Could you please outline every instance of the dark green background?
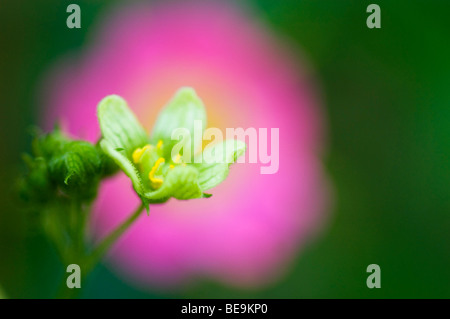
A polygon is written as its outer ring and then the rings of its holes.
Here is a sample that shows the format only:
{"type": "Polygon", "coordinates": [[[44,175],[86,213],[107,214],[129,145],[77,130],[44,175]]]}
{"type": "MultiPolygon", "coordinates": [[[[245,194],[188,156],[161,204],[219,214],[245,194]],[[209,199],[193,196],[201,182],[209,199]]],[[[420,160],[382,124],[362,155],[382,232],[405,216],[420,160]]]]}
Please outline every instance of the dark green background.
{"type": "MultiPolygon", "coordinates": [[[[314,66],[322,86],[326,111],[328,115],[328,147],[324,162],[335,188],[336,202],[328,228],[297,257],[287,276],[274,285],[258,290],[245,291],[226,288],[212,282],[201,282],[180,291],[144,293],[124,284],[105,268],[101,266],[96,269],[83,293],[83,297],[172,297],[339,298],[450,297],[450,172],[449,167],[450,145],[450,1],[280,1],[262,0],[250,2],[261,16],[277,33],[291,41],[294,47],[301,47],[314,66]],[[366,266],[372,263],[380,264],[382,273],[382,289],[366,288],[366,266]],[[370,30],[366,27],[367,5],[374,2],[381,6],[382,28],[370,30]]],[[[1,104],[0,207],[0,284],[10,297],[52,297],[64,271],[51,247],[33,226],[32,218],[22,213],[12,191],[14,180],[21,169],[20,154],[29,149],[31,139],[26,130],[34,123],[40,107],[37,103],[37,85],[44,71],[62,55],[82,48],[86,41],[86,34],[99,16],[110,5],[111,1],[19,1],[7,0],[0,5],[0,97],[1,104]],[[68,3],[79,3],[82,11],[82,29],[69,29],[65,26],[68,3]]]]}

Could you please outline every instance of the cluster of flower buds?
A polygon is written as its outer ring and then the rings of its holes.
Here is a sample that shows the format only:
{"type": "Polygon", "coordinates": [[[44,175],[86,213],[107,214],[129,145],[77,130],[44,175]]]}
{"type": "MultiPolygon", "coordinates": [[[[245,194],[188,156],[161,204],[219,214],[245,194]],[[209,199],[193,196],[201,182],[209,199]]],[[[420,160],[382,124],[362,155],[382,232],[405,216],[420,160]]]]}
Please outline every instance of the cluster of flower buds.
{"type": "Polygon", "coordinates": [[[107,156],[101,150],[98,146],[85,141],[71,139],[61,131],[58,126],[52,132],[35,137],[32,146],[32,155],[27,154],[23,157],[27,167],[27,171],[19,182],[19,189],[21,198],[32,205],[45,203],[57,197],[70,197],[84,202],[93,200],[96,196],[99,183],[102,178],[112,174],[118,170],[117,165],[107,156]]]}

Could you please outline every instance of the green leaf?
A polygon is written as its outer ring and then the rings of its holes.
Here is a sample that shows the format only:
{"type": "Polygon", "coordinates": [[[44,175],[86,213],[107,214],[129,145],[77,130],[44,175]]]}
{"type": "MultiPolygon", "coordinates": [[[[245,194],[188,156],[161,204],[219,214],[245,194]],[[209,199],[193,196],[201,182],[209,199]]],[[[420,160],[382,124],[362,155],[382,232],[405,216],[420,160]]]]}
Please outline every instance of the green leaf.
{"type": "Polygon", "coordinates": [[[202,156],[201,163],[195,165],[199,172],[199,184],[202,191],[210,189],[218,185],[225,180],[229,172],[229,166],[237,160],[241,156],[245,154],[246,149],[246,145],[244,142],[237,140],[227,140],[222,143],[216,144],[212,146],[207,146],[200,156],[202,156]]]}
{"type": "Polygon", "coordinates": [[[152,202],[159,202],[164,201],[171,197],[182,200],[184,200],[202,197],[202,192],[198,184],[198,172],[193,166],[177,166],[168,172],[161,187],[155,191],[145,193],[144,197],[148,199],[152,202]]]}
{"type": "Polygon", "coordinates": [[[101,100],[98,106],[98,117],[102,134],[104,139],[107,140],[110,146],[115,149],[123,149],[125,154],[129,159],[135,149],[148,143],[148,137],[145,131],[140,124],[133,113],[128,107],[124,99],[116,95],[110,95],[101,100]]]}
{"type": "Polygon", "coordinates": [[[195,145],[200,147],[204,130],[206,126],[206,113],[204,105],[202,101],[197,95],[194,89],[189,87],[183,87],[178,90],[173,97],[163,109],[160,113],[158,117],[151,135],[151,140],[154,145],[160,140],[164,140],[164,157],[169,157],[171,153],[173,146],[180,141],[170,139],[176,128],[186,128],[190,134],[191,140],[191,154],[195,154],[195,145]],[[194,121],[201,121],[201,131],[194,137],[194,121]]]}

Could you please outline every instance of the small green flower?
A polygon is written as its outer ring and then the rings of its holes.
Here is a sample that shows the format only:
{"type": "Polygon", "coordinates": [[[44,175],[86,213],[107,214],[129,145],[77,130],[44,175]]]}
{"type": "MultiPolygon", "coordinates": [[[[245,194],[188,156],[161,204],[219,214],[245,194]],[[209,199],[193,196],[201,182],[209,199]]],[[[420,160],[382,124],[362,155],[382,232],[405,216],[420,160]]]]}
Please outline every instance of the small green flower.
{"type": "MultiPolygon", "coordinates": [[[[228,176],[229,166],[245,153],[246,146],[244,142],[236,140],[227,140],[222,143],[207,147],[203,153],[195,154],[193,147],[192,157],[187,160],[181,154],[171,157],[172,148],[179,142],[171,138],[173,131],[180,128],[187,130],[194,137],[194,121],[199,120],[202,124],[202,131],[206,125],[206,113],[203,103],[192,88],[181,88],[160,113],[152,133],[149,137],[123,99],[115,95],[108,96],[99,103],[98,110],[98,117],[103,138],[100,143],[102,150],[113,159],[131,180],[135,190],[147,207],[149,203],[161,203],[167,201],[170,197],[183,200],[205,197],[211,197],[205,191],[218,185],[228,176]],[[203,160],[200,164],[197,159],[200,155],[203,160]]],[[[193,145],[201,145],[201,141],[194,141],[193,145]]]]}

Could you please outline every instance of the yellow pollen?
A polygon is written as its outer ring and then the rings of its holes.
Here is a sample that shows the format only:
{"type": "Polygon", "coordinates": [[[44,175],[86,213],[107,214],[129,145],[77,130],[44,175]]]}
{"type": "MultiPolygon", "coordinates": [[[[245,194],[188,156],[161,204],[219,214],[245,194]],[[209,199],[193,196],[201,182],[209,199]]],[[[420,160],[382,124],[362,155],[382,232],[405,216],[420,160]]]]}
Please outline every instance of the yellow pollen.
{"type": "Polygon", "coordinates": [[[172,165],[171,163],[169,166],[170,169],[173,169],[174,167],[173,163],[172,165]]]}
{"type": "Polygon", "coordinates": [[[132,157],[133,161],[135,164],[139,163],[141,158],[143,154],[147,149],[151,149],[151,145],[148,144],[142,148],[138,148],[133,152],[132,157]]]}
{"type": "Polygon", "coordinates": [[[156,149],[161,149],[162,145],[163,145],[163,141],[161,140],[159,140],[156,146],[158,148],[156,149]]]}
{"type": "Polygon", "coordinates": [[[165,159],[161,157],[155,162],[155,163],[153,167],[151,169],[149,173],[149,179],[153,188],[157,189],[158,188],[162,185],[163,181],[163,179],[154,177],[155,174],[160,165],[164,163],[165,161],[165,159]]]}

